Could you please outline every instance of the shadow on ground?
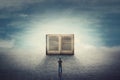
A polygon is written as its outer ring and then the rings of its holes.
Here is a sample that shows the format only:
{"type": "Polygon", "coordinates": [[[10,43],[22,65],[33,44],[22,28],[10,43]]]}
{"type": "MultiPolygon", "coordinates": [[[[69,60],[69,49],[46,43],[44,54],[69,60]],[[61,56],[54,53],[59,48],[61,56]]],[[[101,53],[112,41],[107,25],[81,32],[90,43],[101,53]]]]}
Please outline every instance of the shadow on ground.
{"type": "MultiPolygon", "coordinates": [[[[87,67],[81,63],[80,59],[78,58],[74,55],[72,56],[64,55],[58,56],[60,55],[55,55],[49,56],[51,55],[45,55],[42,61],[40,61],[38,65],[31,69],[27,69],[19,66],[18,67],[19,63],[11,62],[12,58],[11,58],[5,54],[7,53],[1,52],[0,57],[0,80],[58,80],[58,62],[57,62],[59,57],[61,57],[63,62],[62,64],[63,66],[63,80],[120,80],[120,63],[119,58],[120,60],[120,54],[118,53],[114,53],[114,55],[110,56],[109,57],[112,62],[108,64],[95,66],[95,65],[90,64],[87,67]]],[[[11,56],[13,56],[12,54],[11,56]]]]}

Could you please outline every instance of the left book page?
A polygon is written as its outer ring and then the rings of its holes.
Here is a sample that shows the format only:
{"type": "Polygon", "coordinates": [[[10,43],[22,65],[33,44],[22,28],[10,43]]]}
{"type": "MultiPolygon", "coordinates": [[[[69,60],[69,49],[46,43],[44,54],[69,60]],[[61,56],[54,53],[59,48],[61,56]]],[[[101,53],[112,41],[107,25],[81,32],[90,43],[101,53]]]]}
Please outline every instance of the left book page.
{"type": "Polygon", "coordinates": [[[49,36],[49,51],[58,51],[59,49],[59,38],[56,36],[49,36]]]}
{"type": "Polygon", "coordinates": [[[59,54],[60,53],[59,46],[59,42],[60,44],[59,40],[59,36],[55,35],[47,35],[46,39],[47,37],[47,54],[59,54]]]}

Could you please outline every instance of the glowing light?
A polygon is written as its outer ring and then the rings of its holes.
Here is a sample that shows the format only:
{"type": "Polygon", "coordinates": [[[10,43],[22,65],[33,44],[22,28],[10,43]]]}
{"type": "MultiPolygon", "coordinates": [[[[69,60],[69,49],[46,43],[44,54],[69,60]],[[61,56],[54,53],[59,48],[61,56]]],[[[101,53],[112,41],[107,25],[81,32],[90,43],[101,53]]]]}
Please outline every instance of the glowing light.
{"type": "Polygon", "coordinates": [[[74,17],[74,18],[70,16],[64,17],[57,17],[53,18],[53,16],[51,16],[49,17],[42,20],[42,21],[38,19],[34,20],[36,19],[31,20],[32,24],[31,22],[29,26],[26,30],[27,31],[23,33],[22,38],[23,38],[21,42],[22,47],[33,50],[28,56],[32,57],[30,58],[32,59],[28,59],[28,64],[26,64],[26,60],[25,62],[24,57],[21,58],[20,56],[14,59],[24,65],[28,67],[30,67],[26,65],[29,65],[31,64],[35,66],[36,65],[41,64],[39,63],[38,54],[42,62],[43,57],[45,56],[46,42],[46,34],[74,34],[75,36],[75,54],[76,58],[80,60],[80,61],[84,66],[88,66],[90,64],[100,64],[106,60],[103,59],[105,59],[103,55],[101,54],[96,54],[95,52],[91,53],[88,53],[93,49],[95,49],[96,48],[92,45],[97,45],[101,44],[102,38],[101,38],[98,36],[93,35],[93,33],[97,34],[97,28],[93,29],[95,28],[87,27],[92,24],[97,20],[95,18],[95,21],[88,20],[90,19],[82,18],[74,17]],[[95,60],[99,58],[99,62],[95,60]],[[35,51],[36,54],[32,54],[34,53],[33,51],[35,51]],[[94,56],[98,56],[97,58],[94,56]],[[30,60],[30,64],[29,63],[30,60]],[[20,60],[21,59],[23,60],[20,60]]]}

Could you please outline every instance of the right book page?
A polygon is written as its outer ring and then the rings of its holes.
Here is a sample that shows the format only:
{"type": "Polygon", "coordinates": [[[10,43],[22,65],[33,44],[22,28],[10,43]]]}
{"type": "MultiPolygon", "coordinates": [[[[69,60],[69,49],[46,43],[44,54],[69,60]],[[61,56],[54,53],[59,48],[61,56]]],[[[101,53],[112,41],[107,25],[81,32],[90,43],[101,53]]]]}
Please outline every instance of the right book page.
{"type": "Polygon", "coordinates": [[[61,54],[74,54],[74,35],[70,34],[72,35],[62,35],[61,38],[61,54]]]}

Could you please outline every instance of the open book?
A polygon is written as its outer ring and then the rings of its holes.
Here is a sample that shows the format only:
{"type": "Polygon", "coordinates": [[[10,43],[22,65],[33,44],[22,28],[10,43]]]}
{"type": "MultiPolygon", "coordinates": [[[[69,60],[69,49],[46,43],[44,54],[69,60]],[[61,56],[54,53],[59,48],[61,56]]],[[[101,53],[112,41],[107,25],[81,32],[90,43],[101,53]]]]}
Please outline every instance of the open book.
{"type": "Polygon", "coordinates": [[[74,54],[74,34],[47,34],[46,37],[46,46],[47,50],[46,48],[46,54],[74,54]]]}

